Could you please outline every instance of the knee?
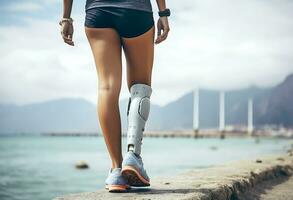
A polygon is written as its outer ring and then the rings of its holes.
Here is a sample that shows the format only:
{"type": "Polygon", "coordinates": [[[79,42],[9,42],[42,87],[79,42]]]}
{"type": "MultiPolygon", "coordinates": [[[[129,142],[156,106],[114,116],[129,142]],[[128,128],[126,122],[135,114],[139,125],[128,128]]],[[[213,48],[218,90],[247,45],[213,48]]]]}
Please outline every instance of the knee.
{"type": "Polygon", "coordinates": [[[120,92],[121,86],[120,84],[112,84],[106,83],[102,83],[100,84],[99,84],[98,88],[98,92],[101,93],[105,94],[103,95],[107,94],[113,96],[119,96],[120,92]]]}

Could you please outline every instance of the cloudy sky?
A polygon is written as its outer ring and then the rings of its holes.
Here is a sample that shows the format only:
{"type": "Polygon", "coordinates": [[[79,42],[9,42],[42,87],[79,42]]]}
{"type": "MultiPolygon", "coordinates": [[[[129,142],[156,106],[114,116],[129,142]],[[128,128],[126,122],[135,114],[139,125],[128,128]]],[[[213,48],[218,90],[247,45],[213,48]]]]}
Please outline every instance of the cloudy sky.
{"type": "MultiPolygon", "coordinates": [[[[281,82],[288,74],[293,73],[293,1],[289,0],[184,0],[167,0],[168,7],[173,11],[170,20],[171,32],[168,40],[164,43],[156,46],[155,64],[153,70],[153,88],[152,101],[157,104],[163,105],[178,98],[196,87],[225,90],[237,89],[251,86],[268,87],[273,86],[281,82]]],[[[62,11],[62,0],[16,0],[12,1],[0,0],[0,103],[7,103],[24,104],[65,97],[81,97],[96,103],[98,82],[92,54],[85,35],[83,26],[85,0],[74,1],[72,17],[74,18],[75,31],[74,36],[75,48],[64,44],[60,34],[60,28],[58,24],[62,11]]],[[[123,82],[121,94],[121,99],[128,97],[126,81],[126,72],[124,66],[123,73],[123,82]]],[[[155,17],[157,12],[154,0],[152,0],[155,17]]]]}

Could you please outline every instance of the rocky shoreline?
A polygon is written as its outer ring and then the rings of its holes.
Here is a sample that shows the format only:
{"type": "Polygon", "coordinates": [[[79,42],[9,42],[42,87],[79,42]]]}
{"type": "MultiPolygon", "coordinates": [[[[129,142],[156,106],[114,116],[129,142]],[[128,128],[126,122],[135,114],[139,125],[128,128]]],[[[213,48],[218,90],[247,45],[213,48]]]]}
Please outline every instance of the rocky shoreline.
{"type": "Polygon", "coordinates": [[[230,162],[217,166],[204,169],[196,169],[171,177],[157,177],[151,181],[152,188],[138,189],[132,189],[127,193],[109,193],[104,189],[93,192],[67,195],[67,196],[54,198],[54,200],[92,200],[109,199],[113,200],[120,199],[153,199],[182,199],[215,200],[242,199],[242,196],[247,192],[264,182],[273,181],[280,178],[289,177],[293,174],[293,153],[291,149],[287,155],[269,156],[255,160],[246,160],[230,162]]]}

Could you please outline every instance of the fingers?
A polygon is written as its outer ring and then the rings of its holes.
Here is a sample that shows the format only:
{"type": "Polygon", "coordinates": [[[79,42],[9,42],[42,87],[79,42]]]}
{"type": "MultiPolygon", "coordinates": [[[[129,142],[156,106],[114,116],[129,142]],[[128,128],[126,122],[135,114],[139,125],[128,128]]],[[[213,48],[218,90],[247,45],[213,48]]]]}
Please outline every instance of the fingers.
{"type": "Polygon", "coordinates": [[[62,39],[63,37],[64,42],[72,46],[74,46],[74,42],[72,40],[72,35],[68,34],[67,36],[64,34],[62,34],[62,39]]]}
{"type": "Polygon", "coordinates": [[[157,38],[161,36],[162,32],[162,27],[159,23],[158,27],[157,36],[157,38]]]}
{"type": "Polygon", "coordinates": [[[158,35],[155,41],[155,44],[159,44],[161,41],[161,34],[158,34],[158,35]]]}
{"type": "Polygon", "coordinates": [[[160,19],[158,22],[157,28],[158,32],[157,34],[157,38],[155,42],[155,44],[158,44],[165,40],[166,40],[166,39],[168,36],[168,34],[170,30],[168,23],[168,22],[165,18],[164,20],[166,21],[164,21],[160,19]]]}
{"type": "Polygon", "coordinates": [[[68,23],[69,22],[64,22],[61,27],[61,34],[64,41],[66,43],[69,45],[74,46],[74,42],[72,40],[73,31],[73,27],[72,24],[68,23]]]}
{"type": "Polygon", "coordinates": [[[163,28],[163,32],[161,35],[161,30],[158,30],[158,36],[155,42],[157,44],[161,43],[162,41],[166,40],[166,39],[168,36],[169,31],[170,31],[169,27],[165,27],[163,28]]]}

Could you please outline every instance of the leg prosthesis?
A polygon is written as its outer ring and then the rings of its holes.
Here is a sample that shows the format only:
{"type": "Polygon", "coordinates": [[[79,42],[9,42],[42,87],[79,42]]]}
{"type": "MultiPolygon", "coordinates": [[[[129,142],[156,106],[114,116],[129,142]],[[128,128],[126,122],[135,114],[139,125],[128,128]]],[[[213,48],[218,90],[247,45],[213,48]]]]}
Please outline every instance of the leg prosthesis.
{"type": "Polygon", "coordinates": [[[145,127],[145,124],[148,118],[150,109],[150,97],[152,92],[152,88],[148,85],[144,84],[135,84],[130,87],[131,96],[129,99],[128,105],[127,116],[128,127],[127,138],[127,151],[133,151],[135,154],[140,155],[143,136],[143,132],[145,127]]]}

